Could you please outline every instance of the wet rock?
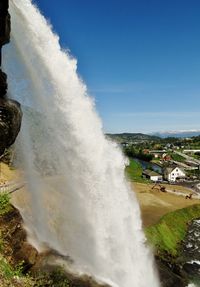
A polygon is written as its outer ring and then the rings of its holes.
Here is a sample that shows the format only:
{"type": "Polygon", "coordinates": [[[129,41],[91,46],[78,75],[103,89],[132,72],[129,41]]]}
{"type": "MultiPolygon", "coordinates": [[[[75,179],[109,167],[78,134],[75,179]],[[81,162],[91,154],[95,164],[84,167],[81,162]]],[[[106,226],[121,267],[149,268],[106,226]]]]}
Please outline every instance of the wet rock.
{"type": "Polygon", "coordinates": [[[23,242],[20,249],[15,253],[16,259],[17,257],[20,262],[20,260],[24,262],[25,267],[29,269],[30,268],[35,264],[36,264],[38,257],[38,251],[32,246],[27,242],[23,242]]]}
{"type": "MultiPolygon", "coordinates": [[[[76,287],[110,287],[110,286],[106,284],[102,284],[95,282],[93,278],[87,276],[84,276],[80,277],[73,277],[68,281],[73,280],[73,286],[76,287]]],[[[68,274],[68,278],[70,278],[69,276],[68,274]]]]}
{"type": "Polygon", "coordinates": [[[183,266],[183,272],[187,272],[186,273],[191,275],[189,276],[197,276],[195,275],[200,274],[200,265],[196,263],[191,264],[189,263],[185,263],[183,266]]]}
{"type": "MultiPolygon", "coordinates": [[[[41,274],[44,274],[41,279],[47,280],[43,282],[55,282],[56,279],[60,282],[67,280],[69,283],[69,287],[110,287],[109,285],[101,283],[96,282],[92,277],[85,275],[80,276],[66,270],[62,268],[60,264],[56,263],[58,259],[72,263],[71,259],[67,256],[63,256],[54,250],[49,249],[41,253],[38,252],[32,245],[28,243],[26,231],[23,227],[23,220],[19,212],[16,208],[12,207],[10,211],[5,214],[0,216],[0,226],[1,234],[3,241],[3,253],[6,258],[11,265],[15,266],[23,262],[23,270],[25,274],[28,272],[33,275],[36,281],[40,279],[41,274]]],[[[55,286],[50,284],[44,286],[50,287],[55,286]]]]}
{"type": "Polygon", "coordinates": [[[48,276],[53,279],[54,282],[57,276],[59,279],[59,281],[61,281],[67,278],[68,284],[69,282],[69,287],[111,287],[110,285],[102,283],[95,281],[95,279],[90,276],[84,275],[76,275],[66,271],[62,269],[61,268],[59,272],[59,268],[58,266],[56,267],[51,265],[47,265],[46,264],[45,269],[40,269],[40,271],[41,273],[41,270],[47,272],[45,273],[50,275],[48,276]]]}
{"type": "Polygon", "coordinates": [[[17,136],[20,130],[21,125],[22,113],[19,103],[13,100],[4,98],[0,98],[0,155],[3,154],[4,150],[14,143],[17,136]]]}
{"type": "Polygon", "coordinates": [[[179,286],[177,287],[187,286],[189,281],[197,280],[199,283],[200,279],[200,219],[195,219],[190,222],[187,227],[187,231],[186,235],[184,239],[181,243],[179,247],[178,257],[171,257],[167,255],[163,257],[156,256],[156,261],[158,268],[162,284],[162,287],[170,287],[179,286]]]}
{"type": "Polygon", "coordinates": [[[0,72],[0,93],[1,97],[4,97],[6,94],[8,86],[7,83],[7,76],[1,69],[0,72]]]}
{"type": "Polygon", "coordinates": [[[8,0],[1,0],[0,3],[0,46],[2,46],[6,44],[10,41],[10,35],[11,27],[10,20],[10,16],[8,12],[8,0]]]}
{"type": "Polygon", "coordinates": [[[186,278],[181,277],[180,275],[175,272],[174,267],[170,266],[166,263],[162,262],[161,260],[157,259],[156,262],[162,287],[183,287],[187,286],[188,282],[186,278]]]}
{"type": "Polygon", "coordinates": [[[0,225],[3,239],[5,248],[4,249],[4,253],[7,257],[9,255],[10,260],[9,260],[11,264],[15,265],[23,261],[27,264],[31,265],[33,260],[33,255],[34,253],[38,253],[34,248],[27,243],[27,238],[26,233],[23,227],[23,221],[21,216],[18,210],[13,207],[12,208],[8,213],[7,213],[1,216],[0,217],[0,225]]]}
{"type": "Polygon", "coordinates": [[[187,233],[183,242],[182,243],[181,247],[181,251],[177,260],[182,267],[182,273],[186,276],[192,279],[196,277],[199,281],[200,279],[200,219],[195,219],[188,224],[188,228],[187,233]]]}
{"type": "MultiPolygon", "coordinates": [[[[4,153],[5,148],[7,148],[13,144],[19,132],[21,124],[22,114],[19,103],[6,97],[7,89],[8,88],[7,81],[7,76],[0,68],[0,156],[4,153]]],[[[0,0],[0,67],[1,65],[1,54],[2,46],[6,44],[10,41],[10,33],[11,29],[10,16],[8,12],[9,3],[8,0],[0,0]]]]}

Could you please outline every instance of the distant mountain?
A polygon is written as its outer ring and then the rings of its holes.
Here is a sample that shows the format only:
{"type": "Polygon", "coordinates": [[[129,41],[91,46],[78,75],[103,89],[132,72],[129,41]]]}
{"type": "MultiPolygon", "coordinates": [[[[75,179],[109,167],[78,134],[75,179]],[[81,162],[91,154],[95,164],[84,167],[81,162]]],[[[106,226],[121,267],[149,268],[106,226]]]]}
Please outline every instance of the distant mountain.
{"type": "Polygon", "coordinates": [[[126,142],[139,142],[152,141],[156,141],[160,140],[160,137],[154,135],[150,135],[141,133],[121,133],[119,134],[106,134],[106,136],[119,143],[126,142]]]}
{"type": "Polygon", "coordinates": [[[124,133],[110,134],[106,134],[107,137],[119,143],[133,143],[149,141],[160,141],[161,139],[170,137],[175,138],[188,138],[198,136],[200,136],[200,131],[192,130],[194,131],[176,131],[162,132],[158,132],[153,134],[133,133],[124,133]]]}
{"type": "Polygon", "coordinates": [[[183,138],[187,138],[191,137],[198,136],[200,135],[200,129],[199,131],[195,130],[190,130],[192,131],[188,130],[190,131],[176,131],[162,132],[158,132],[151,135],[157,136],[163,138],[170,137],[183,138]]]}

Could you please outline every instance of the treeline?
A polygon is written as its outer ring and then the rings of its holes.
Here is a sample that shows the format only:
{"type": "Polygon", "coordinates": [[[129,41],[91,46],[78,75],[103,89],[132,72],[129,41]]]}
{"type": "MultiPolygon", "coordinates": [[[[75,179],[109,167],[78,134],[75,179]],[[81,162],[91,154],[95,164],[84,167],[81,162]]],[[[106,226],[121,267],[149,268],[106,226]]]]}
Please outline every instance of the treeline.
{"type": "Polygon", "coordinates": [[[200,170],[198,169],[194,170],[187,171],[188,176],[194,176],[198,178],[199,180],[200,178],[200,170]]]}
{"type": "Polygon", "coordinates": [[[141,149],[137,149],[132,147],[126,147],[125,149],[124,147],[124,152],[126,156],[132,158],[136,158],[146,161],[150,162],[153,158],[153,155],[144,153],[141,149]]]}

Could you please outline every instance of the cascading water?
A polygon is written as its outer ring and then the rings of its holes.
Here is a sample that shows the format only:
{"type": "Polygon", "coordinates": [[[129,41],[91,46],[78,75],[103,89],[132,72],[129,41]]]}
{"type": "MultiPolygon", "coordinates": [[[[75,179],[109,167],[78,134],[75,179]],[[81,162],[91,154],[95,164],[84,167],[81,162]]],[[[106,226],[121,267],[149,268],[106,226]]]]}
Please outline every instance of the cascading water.
{"type": "Polygon", "coordinates": [[[53,32],[44,18],[30,0],[10,0],[10,11],[12,18],[12,33],[11,44],[6,49],[4,59],[4,66],[8,75],[10,95],[23,104],[23,124],[18,144],[20,157],[20,163],[27,179],[31,205],[28,209],[22,209],[24,220],[40,244],[44,243],[64,255],[70,256],[73,261],[73,268],[79,272],[90,274],[98,279],[119,287],[155,287],[159,286],[151,254],[145,246],[145,239],[141,229],[140,211],[134,195],[124,177],[124,169],[125,161],[118,147],[104,138],[102,130],[102,125],[95,111],[93,101],[87,95],[87,91],[85,86],[78,76],[76,70],[77,62],[60,48],[58,38],[53,32]]]}

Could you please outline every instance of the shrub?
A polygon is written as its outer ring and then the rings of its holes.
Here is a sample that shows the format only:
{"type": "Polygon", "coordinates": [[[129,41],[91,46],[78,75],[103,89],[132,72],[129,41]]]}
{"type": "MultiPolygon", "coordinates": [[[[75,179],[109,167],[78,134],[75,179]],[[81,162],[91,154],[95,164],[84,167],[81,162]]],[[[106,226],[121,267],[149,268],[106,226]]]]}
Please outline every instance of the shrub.
{"type": "Polygon", "coordinates": [[[0,193],[0,215],[2,215],[6,213],[10,210],[11,207],[10,202],[10,195],[7,193],[4,192],[0,193]]]}

